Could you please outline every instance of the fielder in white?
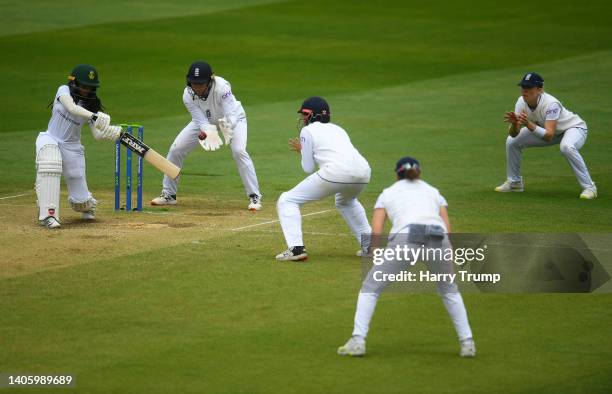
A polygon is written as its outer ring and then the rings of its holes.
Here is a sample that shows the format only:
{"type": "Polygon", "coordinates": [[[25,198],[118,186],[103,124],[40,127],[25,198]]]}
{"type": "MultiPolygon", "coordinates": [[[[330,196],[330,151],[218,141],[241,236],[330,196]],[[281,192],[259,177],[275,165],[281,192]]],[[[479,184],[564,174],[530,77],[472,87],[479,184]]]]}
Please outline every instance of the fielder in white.
{"type": "MultiPolygon", "coordinates": [[[[308,259],[302,236],[300,206],[308,202],[320,200],[334,194],[336,206],[360,243],[362,242],[362,235],[369,234],[371,230],[363,207],[357,198],[370,181],[371,170],[368,163],[352,144],[345,130],[330,122],[331,115],[328,103],[322,97],[310,97],[304,101],[299,111],[301,115],[300,123],[301,129],[299,139],[290,140],[290,148],[301,154],[301,162],[304,172],[312,174],[292,189],[281,194],[277,203],[277,208],[281,226],[289,249],[275,256],[277,260],[289,260],[296,261],[308,259]],[[317,164],[319,169],[315,172],[317,164]]],[[[363,251],[368,249],[369,242],[365,245],[361,245],[363,251]]]]}
{"type": "Polygon", "coordinates": [[[59,87],[52,103],[52,114],[47,131],[39,133],[36,142],[36,182],[35,186],[39,211],[38,217],[40,224],[49,228],[60,228],[60,179],[63,174],[69,193],[68,200],[73,210],[81,213],[84,220],[95,220],[96,201],[88,189],[86,180],[84,148],[81,144],[81,127],[87,123],[94,137],[98,140],[116,140],[119,136],[122,129],[118,126],[110,126],[110,116],[100,111],[102,107],[100,99],[96,96],[96,90],[100,85],[97,70],[91,65],[82,64],[75,67],[69,77],[69,83],[59,87]]]}
{"type": "MultiPolygon", "coordinates": [[[[191,121],[176,137],[168,152],[167,159],[182,169],[186,157],[191,151],[200,145],[206,150],[218,150],[223,143],[219,136],[218,129],[222,132],[226,145],[230,145],[233,157],[249,200],[248,210],[255,211],[261,209],[261,195],[253,161],[246,150],[247,140],[247,121],[245,112],[241,104],[234,96],[229,82],[222,78],[214,75],[209,64],[203,61],[196,61],[190,66],[186,79],[187,85],[184,90],[182,100],[192,117],[191,121]]],[[[178,181],[164,175],[162,194],[151,201],[151,205],[176,205],[178,181]]]]}
{"type": "Polygon", "coordinates": [[[494,189],[499,192],[522,192],[524,188],[520,170],[523,149],[533,147],[541,147],[559,144],[561,152],[576,175],[578,182],[584,191],[579,195],[581,199],[595,199],[597,195],[597,188],[591,177],[584,161],[579,151],[585,143],[587,138],[587,126],[584,120],[563,106],[559,100],[544,91],[544,79],[536,73],[527,73],[519,83],[521,94],[516,103],[514,112],[507,112],[504,116],[506,122],[510,124],[506,145],[507,171],[507,181],[494,189]]]}
{"type": "MultiPolygon", "coordinates": [[[[397,181],[380,195],[375,206],[372,222],[372,248],[376,247],[377,240],[383,232],[387,215],[392,223],[388,247],[391,251],[397,244],[410,248],[441,248],[445,250],[451,247],[448,237],[451,229],[447,209],[447,202],[438,190],[420,179],[421,170],[418,160],[407,156],[396,163],[396,171],[397,181]]],[[[381,265],[374,265],[363,282],[358,298],[354,322],[354,329],[351,338],[336,352],[341,355],[362,356],[366,354],[366,339],[373,314],[380,294],[389,283],[381,274],[396,274],[407,269],[409,265],[409,261],[399,261],[394,258],[386,261],[381,265]]],[[[460,357],[475,357],[476,350],[464,303],[456,283],[452,281],[446,280],[437,282],[438,292],[453,323],[460,342],[460,357]]],[[[453,261],[436,260],[426,262],[430,272],[450,274],[454,272],[453,261]]]]}

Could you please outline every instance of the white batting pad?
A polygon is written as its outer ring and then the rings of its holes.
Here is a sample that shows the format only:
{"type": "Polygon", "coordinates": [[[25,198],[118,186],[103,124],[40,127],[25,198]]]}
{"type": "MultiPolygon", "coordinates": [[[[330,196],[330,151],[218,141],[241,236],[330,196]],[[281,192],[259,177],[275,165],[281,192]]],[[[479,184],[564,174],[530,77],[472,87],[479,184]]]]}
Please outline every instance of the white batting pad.
{"type": "Polygon", "coordinates": [[[37,174],[35,187],[37,196],[37,202],[39,209],[39,220],[43,220],[49,216],[54,216],[59,222],[59,211],[60,183],[62,171],[62,157],[58,145],[49,144],[43,146],[37,154],[36,163],[37,174]]]}

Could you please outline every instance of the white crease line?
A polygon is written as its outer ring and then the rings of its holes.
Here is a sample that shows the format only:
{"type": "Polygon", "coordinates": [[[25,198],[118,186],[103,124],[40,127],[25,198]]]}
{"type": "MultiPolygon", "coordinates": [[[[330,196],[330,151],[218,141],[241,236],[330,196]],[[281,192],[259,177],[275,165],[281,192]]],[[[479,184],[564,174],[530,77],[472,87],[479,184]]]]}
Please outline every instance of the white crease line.
{"type": "MultiPolygon", "coordinates": [[[[345,237],[352,237],[352,235],[351,234],[343,233],[337,233],[315,232],[306,232],[308,231],[302,233],[308,235],[334,236],[335,238],[336,236],[345,237]]],[[[282,230],[269,230],[257,229],[259,230],[255,230],[252,232],[261,233],[267,233],[282,234],[282,230]]]]}
{"type": "MultiPolygon", "coordinates": [[[[261,226],[273,223],[279,222],[278,218],[277,220],[269,221],[261,223],[231,229],[231,231],[237,231],[249,228],[261,226]]],[[[330,209],[322,211],[306,214],[301,216],[304,217],[311,216],[320,214],[332,211],[334,211],[334,209],[330,209]]]]}
{"type": "Polygon", "coordinates": [[[23,194],[20,194],[11,196],[1,197],[0,196],[0,200],[15,198],[25,196],[31,195],[33,193],[27,193],[23,194]]]}

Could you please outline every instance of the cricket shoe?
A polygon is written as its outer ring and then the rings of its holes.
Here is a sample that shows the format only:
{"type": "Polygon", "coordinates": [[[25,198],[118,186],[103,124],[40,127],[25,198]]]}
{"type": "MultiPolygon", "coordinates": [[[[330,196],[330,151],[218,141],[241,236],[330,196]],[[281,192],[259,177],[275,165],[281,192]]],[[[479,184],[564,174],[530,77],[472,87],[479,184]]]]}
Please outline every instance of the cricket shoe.
{"type": "Polygon", "coordinates": [[[518,181],[514,182],[510,181],[506,181],[501,185],[493,189],[497,192],[522,192],[524,191],[524,187],[522,181],[518,181]]]}
{"type": "Polygon", "coordinates": [[[589,188],[584,189],[580,195],[580,199],[584,199],[589,200],[595,199],[597,196],[597,188],[594,186],[589,188]]]}
{"type": "Polygon", "coordinates": [[[95,210],[92,209],[84,212],[82,212],[82,219],[87,221],[91,221],[95,220],[95,210]]]}
{"type": "Polygon", "coordinates": [[[352,336],[345,344],[337,349],[337,355],[346,355],[356,357],[360,357],[366,355],[366,344],[364,339],[356,336],[352,336]]]}
{"type": "Polygon", "coordinates": [[[59,221],[53,216],[49,216],[44,219],[39,221],[40,225],[46,227],[50,229],[60,228],[61,226],[59,221]]]}
{"type": "Polygon", "coordinates": [[[476,349],[475,344],[472,338],[471,338],[461,341],[460,346],[460,354],[459,352],[460,357],[469,358],[475,357],[476,353],[476,349]]]}
{"type": "Polygon", "coordinates": [[[368,248],[363,248],[356,252],[356,256],[359,257],[368,257],[368,258],[373,256],[371,247],[366,247],[368,248]]]}
{"type": "Polygon", "coordinates": [[[262,206],[261,202],[262,196],[261,196],[257,194],[250,194],[249,197],[250,202],[248,206],[248,210],[254,212],[259,210],[263,207],[262,206]]]}
{"type": "Polygon", "coordinates": [[[277,255],[276,256],[276,260],[283,261],[302,261],[307,260],[308,256],[306,252],[305,246],[294,246],[289,248],[285,251],[277,255]]]}
{"type": "Polygon", "coordinates": [[[157,197],[152,200],[151,199],[150,205],[155,206],[174,205],[178,204],[177,203],[176,195],[168,195],[163,193],[158,197],[157,197]]]}

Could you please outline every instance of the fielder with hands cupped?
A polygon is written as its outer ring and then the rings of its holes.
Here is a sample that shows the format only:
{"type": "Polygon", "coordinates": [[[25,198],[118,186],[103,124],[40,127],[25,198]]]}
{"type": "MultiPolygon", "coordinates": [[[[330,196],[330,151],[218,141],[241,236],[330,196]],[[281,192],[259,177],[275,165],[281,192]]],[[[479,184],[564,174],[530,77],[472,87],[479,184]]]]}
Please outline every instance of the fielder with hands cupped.
{"type": "Polygon", "coordinates": [[[371,170],[367,161],[353,145],[347,132],[341,127],[331,122],[331,112],[328,102],[321,97],[315,96],[305,99],[299,110],[298,126],[301,138],[288,141],[290,149],[300,154],[302,169],[310,175],[293,188],[281,194],[277,202],[277,209],[281,226],[288,248],[276,256],[277,261],[302,261],[308,258],[303,238],[300,208],[304,204],[315,201],[334,195],[336,207],[350,228],[354,236],[361,245],[360,253],[369,247],[369,242],[363,243],[362,235],[370,233],[370,227],[363,207],[357,198],[370,182],[371,170]]]}
{"type": "Polygon", "coordinates": [[[504,113],[504,121],[510,124],[506,141],[507,171],[507,180],[494,190],[498,192],[522,192],[524,188],[521,172],[522,149],[532,147],[541,147],[559,144],[561,152],[574,172],[580,185],[583,190],[579,198],[590,200],[597,197],[597,190],[579,150],[585,144],[587,136],[587,125],[581,117],[565,108],[558,99],[543,91],[544,80],[538,73],[527,73],[518,84],[521,88],[521,95],[516,102],[515,111],[504,113]]]}
{"type": "Polygon", "coordinates": [[[102,112],[102,104],[96,92],[100,84],[97,70],[92,65],[83,64],[75,66],[70,75],[68,84],[60,86],[52,103],[52,114],[46,131],[39,133],[36,142],[36,182],[35,186],[39,211],[39,223],[48,228],[57,228],[61,227],[59,205],[61,176],[63,175],[69,192],[69,202],[73,210],[81,213],[84,220],[95,220],[96,201],[88,189],[86,180],[84,148],[81,144],[81,127],[87,123],[96,140],[115,140],[120,136],[121,126],[110,126],[110,116],[102,112]]]}
{"type": "MultiPolygon", "coordinates": [[[[226,145],[229,145],[246,193],[249,199],[248,210],[255,211],[261,209],[261,195],[253,161],[246,150],[247,140],[247,121],[245,112],[240,101],[236,100],[232,92],[229,82],[223,78],[215,75],[207,62],[201,61],[195,61],[191,65],[186,76],[186,84],[182,97],[184,105],[191,115],[192,119],[176,137],[167,155],[168,160],[181,168],[187,155],[194,149],[200,145],[207,151],[216,151],[223,145],[223,141],[219,135],[220,130],[226,145]]],[[[163,188],[160,196],[151,201],[152,206],[177,205],[177,198],[178,180],[165,176],[163,180],[163,188]]]]}

